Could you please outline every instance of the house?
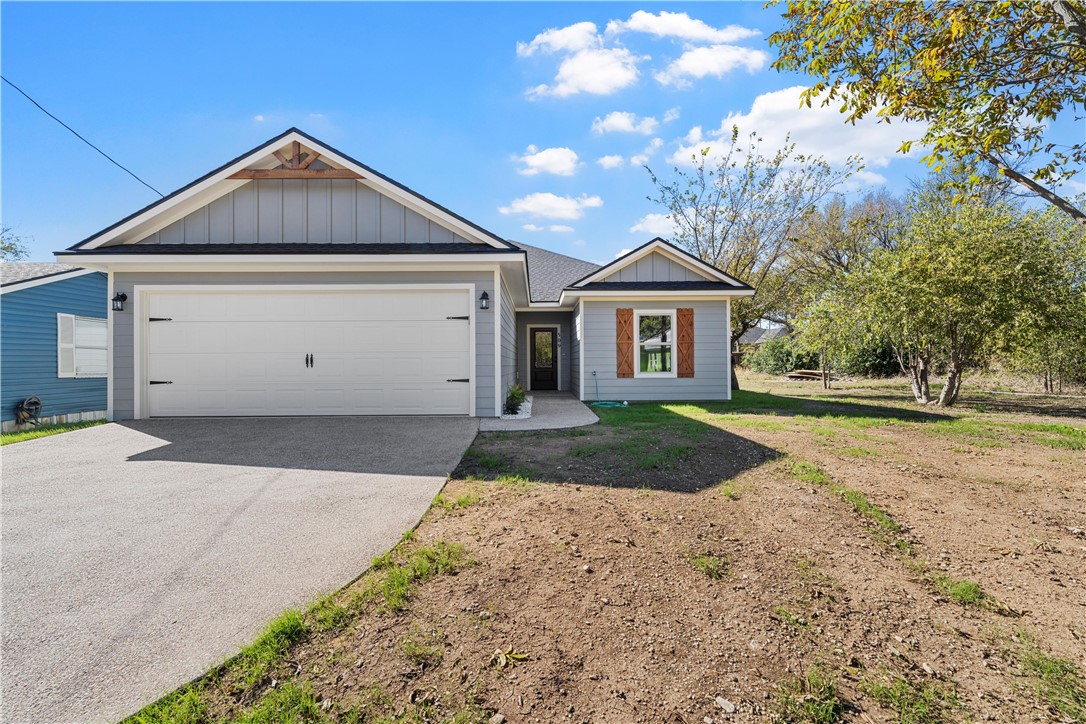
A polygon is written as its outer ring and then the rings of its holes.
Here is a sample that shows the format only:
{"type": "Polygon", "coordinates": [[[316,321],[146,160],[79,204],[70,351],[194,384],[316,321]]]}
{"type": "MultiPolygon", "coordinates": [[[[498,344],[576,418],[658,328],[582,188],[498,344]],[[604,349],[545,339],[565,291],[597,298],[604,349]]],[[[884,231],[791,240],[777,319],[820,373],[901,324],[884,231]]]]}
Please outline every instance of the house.
{"type": "Polygon", "coordinates": [[[35,395],[41,401],[40,422],[58,422],[104,418],[107,412],[107,274],[64,264],[0,262],[0,422],[5,432],[15,428],[17,407],[25,399],[35,395]]]}
{"type": "Polygon", "coordinates": [[[424,414],[498,416],[507,390],[518,382],[530,390],[567,390],[582,399],[662,400],[729,398],[729,300],[753,294],[752,288],[657,238],[603,267],[502,238],[297,129],[291,129],[57,255],[63,261],[105,272],[119,311],[111,311],[109,414],[114,420],[156,416],[424,414]],[[667,341],[646,339],[644,330],[672,329],[667,341]]]}

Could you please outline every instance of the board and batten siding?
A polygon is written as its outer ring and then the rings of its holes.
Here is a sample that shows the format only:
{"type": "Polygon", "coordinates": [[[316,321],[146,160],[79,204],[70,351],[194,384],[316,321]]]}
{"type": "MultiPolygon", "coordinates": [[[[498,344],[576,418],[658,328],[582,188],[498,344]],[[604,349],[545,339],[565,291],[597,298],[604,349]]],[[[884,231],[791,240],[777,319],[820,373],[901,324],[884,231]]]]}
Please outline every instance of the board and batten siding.
{"type": "Polygon", "coordinates": [[[583,331],[583,320],[580,305],[570,315],[571,323],[570,348],[570,391],[580,399],[585,399],[581,394],[581,363],[580,354],[583,331]]]}
{"type": "Polygon", "coordinates": [[[570,375],[571,376],[570,354],[572,338],[570,333],[571,312],[522,312],[517,315],[518,351],[517,372],[520,383],[528,390],[530,383],[530,373],[529,366],[531,358],[530,348],[531,340],[528,330],[528,325],[554,326],[559,329],[558,343],[559,391],[571,391],[570,375]]]}
{"type": "Polygon", "coordinates": [[[34,394],[42,400],[42,417],[88,412],[100,412],[104,415],[107,408],[107,378],[57,378],[57,314],[61,313],[103,319],[107,318],[107,281],[105,273],[92,273],[6,293],[0,296],[0,402],[3,421],[15,420],[15,406],[24,399],[34,394]]]}
{"type": "Polygon", "coordinates": [[[514,299],[508,289],[503,274],[501,280],[501,392],[502,398],[499,403],[504,405],[504,398],[507,394],[510,387],[517,383],[517,315],[514,304],[514,299]]]}
{"type": "Polygon", "coordinates": [[[470,243],[466,239],[369,187],[351,179],[259,179],[247,183],[141,240],[141,244],[311,243],[470,243]]]}
{"type": "MultiPolygon", "coordinates": [[[[139,285],[253,285],[257,286],[343,284],[475,284],[473,305],[484,290],[494,299],[494,271],[481,271],[411,272],[232,272],[210,273],[160,272],[118,272],[114,274],[114,291],[128,294],[130,301],[124,312],[114,314],[113,334],[114,420],[132,419],[134,415],[134,303],[134,286],[139,285]]],[[[475,398],[477,416],[493,416],[499,413],[495,398],[495,311],[492,304],[491,310],[475,310],[475,398]]]]}
{"type": "Polygon", "coordinates": [[[585,398],[595,400],[595,382],[599,384],[599,399],[637,401],[670,400],[730,400],[730,375],[728,314],[727,301],[653,301],[584,301],[584,366],[585,398]],[[635,310],[670,310],[680,308],[692,308],[694,312],[694,378],[617,377],[616,309],[629,308],[635,310]]]}
{"type": "Polygon", "coordinates": [[[710,278],[682,264],[677,263],[660,253],[655,251],[599,280],[599,282],[667,282],[706,281],[710,278]]]}

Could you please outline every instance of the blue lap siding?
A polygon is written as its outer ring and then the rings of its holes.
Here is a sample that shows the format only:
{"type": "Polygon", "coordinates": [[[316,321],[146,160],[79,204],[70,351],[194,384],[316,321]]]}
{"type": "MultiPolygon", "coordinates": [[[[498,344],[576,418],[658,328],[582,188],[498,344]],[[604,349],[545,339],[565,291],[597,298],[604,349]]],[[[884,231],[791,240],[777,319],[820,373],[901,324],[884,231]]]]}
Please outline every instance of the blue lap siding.
{"type": "Polygon", "coordinates": [[[89,317],[107,318],[107,281],[104,273],[92,273],[76,277],[4,293],[0,298],[0,420],[14,420],[16,404],[34,394],[42,400],[42,416],[64,415],[72,413],[107,410],[107,380],[103,378],[57,378],[57,313],[63,313],[89,317]]]}

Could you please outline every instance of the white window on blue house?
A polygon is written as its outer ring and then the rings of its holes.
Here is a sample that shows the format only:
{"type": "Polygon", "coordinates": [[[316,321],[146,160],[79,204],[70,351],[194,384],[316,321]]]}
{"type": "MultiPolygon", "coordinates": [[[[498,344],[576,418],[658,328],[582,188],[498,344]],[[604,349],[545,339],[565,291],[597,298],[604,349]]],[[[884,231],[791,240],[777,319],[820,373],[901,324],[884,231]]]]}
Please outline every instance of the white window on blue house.
{"type": "Polygon", "coordinates": [[[635,326],[637,337],[637,366],[635,370],[635,377],[675,377],[677,368],[675,362],[675,332],[676,326],[674,309],[663,311],[638,311],[635,315],[635,326]]]}
{"type": "Polygon", "coordinates": [[[86,378],[105,377],[107,373],[107,349],[108,339],[106,319],[86,317],[57,313],[57,376],[61,378],[86,378]]]}

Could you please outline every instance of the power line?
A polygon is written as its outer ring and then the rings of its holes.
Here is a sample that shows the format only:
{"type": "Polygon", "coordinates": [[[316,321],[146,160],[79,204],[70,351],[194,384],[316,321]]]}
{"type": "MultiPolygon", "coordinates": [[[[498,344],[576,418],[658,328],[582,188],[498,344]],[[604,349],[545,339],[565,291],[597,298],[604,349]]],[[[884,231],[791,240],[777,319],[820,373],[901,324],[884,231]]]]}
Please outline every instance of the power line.
{"type": "Polygon", "coordinates": [[[25,97],[40,110],[65,128],[116,166],[124,171],[145,186],[153,191],[161,197],[165,197],[162,193],[124,166],[111,157],[43,107],[35,100],[10,80],[0,74],[1,79],[25,97]]]}

